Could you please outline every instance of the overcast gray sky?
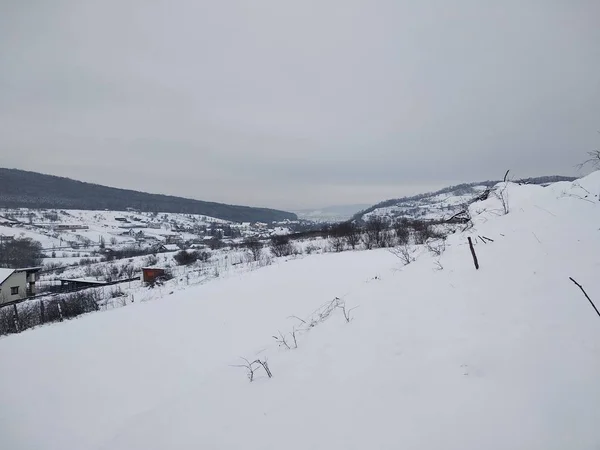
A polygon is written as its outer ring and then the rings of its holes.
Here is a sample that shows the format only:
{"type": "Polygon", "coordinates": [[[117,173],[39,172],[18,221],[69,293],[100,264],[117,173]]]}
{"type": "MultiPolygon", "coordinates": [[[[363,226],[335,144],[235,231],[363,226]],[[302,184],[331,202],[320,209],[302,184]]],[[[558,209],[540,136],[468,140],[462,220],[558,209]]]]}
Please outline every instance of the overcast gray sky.
{"type": "Polygon", "coordinates": [[[371,1],[345,0],[170,0],[97,0],[5,0],[0,3],[0,166],[39,171],[108,185],[217,201],[291,209],[353,203],[369,203],[462,182],[501,177],[509,167],[515,175],[575,174],[574,165],[600,144],[600,0],[410,0],[371,1]]]}

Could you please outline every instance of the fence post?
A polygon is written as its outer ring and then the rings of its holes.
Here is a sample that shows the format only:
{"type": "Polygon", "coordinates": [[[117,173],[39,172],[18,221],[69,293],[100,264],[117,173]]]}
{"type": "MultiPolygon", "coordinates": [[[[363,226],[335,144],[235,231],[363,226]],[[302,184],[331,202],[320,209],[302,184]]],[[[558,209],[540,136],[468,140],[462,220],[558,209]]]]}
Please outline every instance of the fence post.
{"type": "Polygon", "coordinates": [[[61,304],[62,300],[59,300],[57,303],[58,310],[59,314],[60,321],[62,322],[63,320],[63,316],[61,304]]]}
{"type": "Polygon", "coordinates": [[[471,237],[468,237],[468,241],[469,243],[470,249],[476,269],[477,270],[479,269],[479,265],[477,257],[475,251],[472,241],[471,237]]]}
{"type": "Polygon", "coordinates": [[[42,300],[40,300],[40,323],[43,324],[45,323],[45,308],[44,301],[42,300]]]}
{"type": "Polygon", "coordinates": [[[18,309],[16,304],[13,304],[14,312],[14,319],[16,331],[18,333],[20,330],[18,313],[18,309]]]}

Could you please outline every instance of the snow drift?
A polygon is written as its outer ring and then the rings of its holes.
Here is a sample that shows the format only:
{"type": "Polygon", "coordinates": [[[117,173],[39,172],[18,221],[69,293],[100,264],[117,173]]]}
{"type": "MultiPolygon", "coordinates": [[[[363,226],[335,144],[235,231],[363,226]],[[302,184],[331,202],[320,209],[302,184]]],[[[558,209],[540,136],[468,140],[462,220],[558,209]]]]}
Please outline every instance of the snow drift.
{"type": "Polygon", "coordinates": [[[318,255],[277,264],[249,273],[191,288],[157,300],[41,328],[0,339],[1,382],[0,387],[0,447],[8,449],[290,449],[588,449],[600,446],[600,319],[569,277],[575,278],[600,304],[600,171],[578,181],[541,186],[498,185],[498,195],[472,205],[473,228],[450,236],[440,258],[421,248],[415,249],[416,262],[405,266],[387,250],[318,255]],[[316,310],[338,296],[351,309],[353,320],[347,322],[339,308],[315,327],[305,326],[316,310]],[[259,372],[250,384],[238,357],[268,359],[274,378],[259,372]],[[272,336],[286,335],[298,327],[297,349],[281,347],[272,336]],[[466,237],[472,236],[482,269],[475,271],[466,237]]]}

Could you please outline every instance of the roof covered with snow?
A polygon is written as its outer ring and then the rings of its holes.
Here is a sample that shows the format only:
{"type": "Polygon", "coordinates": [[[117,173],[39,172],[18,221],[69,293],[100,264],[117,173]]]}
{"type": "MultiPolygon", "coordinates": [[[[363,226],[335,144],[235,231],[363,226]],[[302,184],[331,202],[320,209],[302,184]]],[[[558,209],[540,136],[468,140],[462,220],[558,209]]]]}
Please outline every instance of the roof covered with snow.
{"type": "Polygon", "coordinates": [[[2,284],[8,277],[13,274],[15,270],[14,269],[0,268],[0,284],[2,284]]]}

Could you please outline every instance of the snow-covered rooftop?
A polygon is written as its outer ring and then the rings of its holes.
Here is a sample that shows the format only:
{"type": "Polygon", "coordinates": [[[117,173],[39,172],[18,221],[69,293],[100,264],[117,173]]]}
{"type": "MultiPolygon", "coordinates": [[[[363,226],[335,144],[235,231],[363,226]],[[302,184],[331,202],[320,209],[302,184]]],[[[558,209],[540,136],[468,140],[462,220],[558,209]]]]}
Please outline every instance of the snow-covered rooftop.
{"type": "Polygon", "coordinates": [[[13,269],[4,268],[0,268],[0,284],[1,284],[11,275],[16,271],[13,269]]]}

